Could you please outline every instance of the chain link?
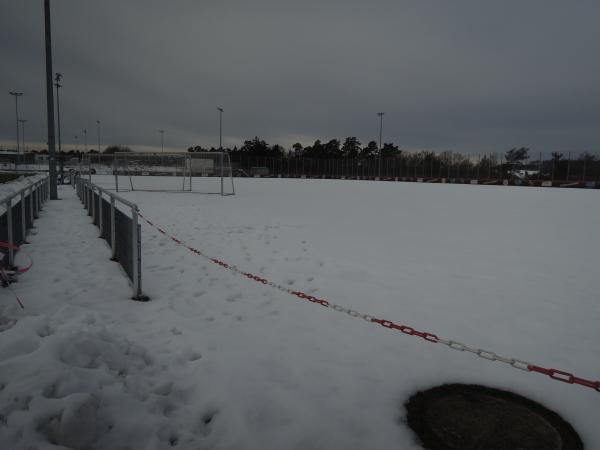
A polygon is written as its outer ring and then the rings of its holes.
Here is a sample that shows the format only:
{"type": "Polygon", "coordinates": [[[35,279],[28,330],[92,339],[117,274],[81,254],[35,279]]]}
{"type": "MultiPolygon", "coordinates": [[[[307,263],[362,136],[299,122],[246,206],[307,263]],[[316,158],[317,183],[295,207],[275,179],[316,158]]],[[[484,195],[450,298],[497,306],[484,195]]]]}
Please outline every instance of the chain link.
{"type": "Polygon", "coordinates": [[[470,346],[457,341],[443,339],[434,334],[417,330],[409,326],[397,324],[388,320],[376,318],[311,295],[288,288],[251,273],[242,271],[238,267],[224,262],[216,258],[208,257],[199,250],[187,245],[176,237],[170,235],[164,230],[148,220],[139,210],[138,214],[144,221],[177,244],[184,247],[190,251],[209,260],[214,263],[235,273],[246,277],[262,284],[267,285],[280,291],[336,311],[344,313],[354,318],[360,318],[370,323],[376,323],[383,327],[396,330],[408,335],[419,337],[429,342],[443,344],[456,351],[472,353],[483,359],[490,361],[497,361],[507,364],[516,369],[528,372],[536,372],[547,376],[555,380],[570,384],[576,384],[594,389],[595,391],[600,392],[600,381],[589,380],[577,377],[570,373],[554,369],[545,368],[522,360],[500,356],[494,352],[470,346]]]}

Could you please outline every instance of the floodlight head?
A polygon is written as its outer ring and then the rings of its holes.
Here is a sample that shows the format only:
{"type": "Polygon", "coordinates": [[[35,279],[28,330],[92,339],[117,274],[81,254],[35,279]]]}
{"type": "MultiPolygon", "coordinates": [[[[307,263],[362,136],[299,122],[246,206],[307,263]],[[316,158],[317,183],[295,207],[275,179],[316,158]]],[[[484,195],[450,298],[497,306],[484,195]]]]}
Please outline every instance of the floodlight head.
{"type": "Polygon", "coordinates": [[[55,81],[58,82],[60,81],[63,75],[60,73],[56,73],[55,76],[55,81]]]}
{"type": "Polygon", "coordinates": [[[24,123],[28,122],[27,121],[27,119],[19,119],[19,122],[24,123]]]}
{"type": "Polygon", "coordinates": [[[221,113],[224,112],[223,108],[219,107],[216,109],[219,110],[221,113]]]}
{"type": "Polygon", "coordinates": [[[377,115],[381,117],[382,116],[386,113],[382,112],[377,112],[377,115]]]}
{"type": "Polygon", "coordinates": [[[13,91],[9,92],[9,94],[14,96],[17,97],[21,96],[24,94],[21,92],[11,92],[13,91]]]}

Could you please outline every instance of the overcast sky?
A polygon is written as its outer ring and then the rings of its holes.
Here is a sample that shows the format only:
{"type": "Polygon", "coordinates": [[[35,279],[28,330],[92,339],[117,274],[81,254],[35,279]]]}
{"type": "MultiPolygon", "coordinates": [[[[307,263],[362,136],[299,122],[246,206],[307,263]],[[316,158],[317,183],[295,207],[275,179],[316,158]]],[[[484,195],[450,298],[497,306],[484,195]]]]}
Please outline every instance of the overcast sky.
{"type": "MultiPolygon", "coordinates": [[[[218,146],[218,107],[224,108],[224,146],[240,145],[254,136],[289,147],[297,140],[306,146],[314,141],[356,136],[364,143],[379,137],[378,111],[384,111],[383,139],[405,149],[501,152],[515,146],[528,146],[534,151],[592,151],[600,155],[600,2],[596,0],[368,0],[236,1],[222,0],[52,0],[54,71],[64,75],[60,96],[63,148],[71,149],[77,135],[83,148],[82,129],[88,129],[88,145],[97,145],[96,120],[100,120],[102,145],[123,144],[138,150],[160,146],[159,129],[165,129],[165,148],[180,151],[192,145],[218,146]]],[[[47,142],[43,0],[0,0],[0,84],[5,92],[0,103],[0,145],[15,147],[15,103],[8,91],[21,91],[20,116],[25,119],[28,146],[47,142]]]]}

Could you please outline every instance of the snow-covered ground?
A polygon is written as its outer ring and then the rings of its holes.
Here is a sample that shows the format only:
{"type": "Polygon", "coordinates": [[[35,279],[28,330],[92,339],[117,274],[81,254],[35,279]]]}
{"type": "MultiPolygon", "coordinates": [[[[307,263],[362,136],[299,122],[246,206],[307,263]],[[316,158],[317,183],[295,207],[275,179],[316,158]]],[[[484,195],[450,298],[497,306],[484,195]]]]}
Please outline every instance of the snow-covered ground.
{"type": "MultiPolygon", "coordinates": [[[[6,290],[0,290],[0,448],[180,449],[347,449],[420,448],[404,421],[404,402],[417,390],[448,382],[476,383],[518,392],[560,413],[579,432],[588,449],[600,448],[597,420],[600,394],[589,388],[570,385],[416,338],[310,303],[235,274],[179,246],[143,223],[143,288],[152,301],[142,304],[128,300],[130,288],[118,264],[108,261],[110,253],[69,186],[60,191],[63,200],[48,203],[26,250],[36,264],[14,287],[27,308],[21,311],[6,290]]],[[[128,192],[122,195],[137,202],[145,216],[177,237],[211,255],[273,281],[363,312],[512,357],[596,380],[600,378],[598,272],[600,208],[597,191],[580,190],[319,180],[236,179],[236,197],[185,193],[128,192]]],[[[193,180],[198,189],[216,179],[193,180]]],[[[96,176],[94,181],[110,185],[111,177],[96,176]]]]}

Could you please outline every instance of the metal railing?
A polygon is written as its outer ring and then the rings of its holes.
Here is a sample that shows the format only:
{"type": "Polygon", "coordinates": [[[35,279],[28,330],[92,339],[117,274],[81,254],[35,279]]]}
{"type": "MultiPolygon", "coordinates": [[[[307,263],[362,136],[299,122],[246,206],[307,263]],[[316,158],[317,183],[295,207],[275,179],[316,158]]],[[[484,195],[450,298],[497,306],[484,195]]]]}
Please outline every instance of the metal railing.
{"type": "Polygon", "coordinates": [[[133,299],[146,302],[149,298],[142,293],[141,252],[141,226],[138,220],[138,209],[137,205],[113,193],[77,176],[73,178],[71,182],[84,206],[92,220],[93,224],[97,226],[100,232],[100,237],[107,241],[112,251],[111,260],[119,262],[132,284],[133,292],[133,299]],[[124,211],[117,207],[118,203],[125,207],[124,211]]]}
{"type": "Polygon", "coordinates": [[[4,257],[0,263],[10,267],[14,267],[14,259],[15,251],[14,247],[26,243],[27,231],[33,227],[33,222],[38,217],[43,205],[49,199],[49,178],[46,177],[32,183],[27,186],[0,199],[0,208],[4,207],[5,211],[0,214],[0,242],[5,242],[9,244],[7,250],[7,259],[4,257]]]}

